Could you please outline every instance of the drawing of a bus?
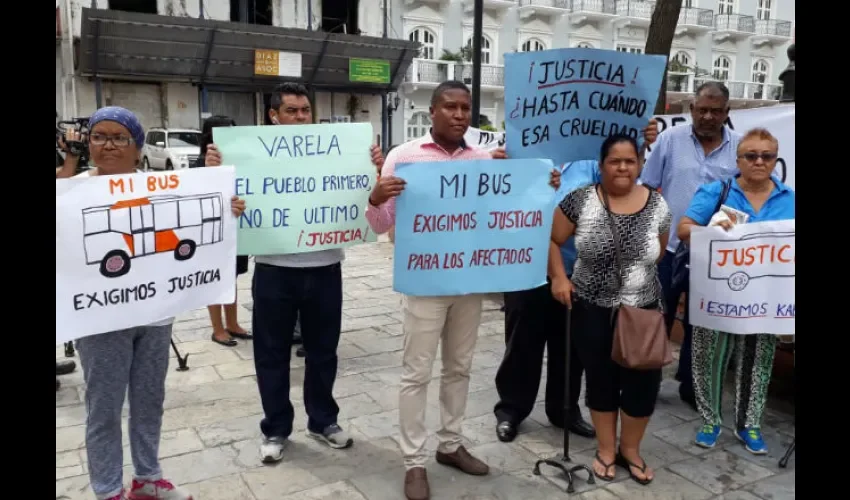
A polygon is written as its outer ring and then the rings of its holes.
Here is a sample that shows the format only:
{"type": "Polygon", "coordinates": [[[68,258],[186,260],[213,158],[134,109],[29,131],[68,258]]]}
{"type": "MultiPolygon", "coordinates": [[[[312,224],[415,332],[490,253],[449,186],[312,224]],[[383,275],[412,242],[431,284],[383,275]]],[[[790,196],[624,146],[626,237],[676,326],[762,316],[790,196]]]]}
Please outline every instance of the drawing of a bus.
{"type": "Polygon", "coordinates": [[[709,255],[708,278],[714,280],[726,280],[730,291],[743,291],[752,279],[767,277],[795,277],[795,254],[795,232],[777,232],[773,233],[758,233],[746,235],[738,239],[728,240],[724,239],[710,240],[709,255]],[[752,240],[757,239],[762,242],[755,247],[752,240]],[[740,265],[735,263],[736,259],[743,261],[740,265]],[[726,265],[720,265],[724,260],[726,265]]]}
{"type": "Polygon", "coordinates": [[[122,277],[130,271],[131,259],[159,253],[172,252],[175,259],[181,261],[191,259],[195,253],[197,246],[218,243],[223,239],[222,216],[222,195],[218,193],[185,196],[161,195],[120,201],[114,204],[87,208],[83,210],[84,247],[86,263],[90,265],[99,264],[100,273],[106,278],[122,277]]]}

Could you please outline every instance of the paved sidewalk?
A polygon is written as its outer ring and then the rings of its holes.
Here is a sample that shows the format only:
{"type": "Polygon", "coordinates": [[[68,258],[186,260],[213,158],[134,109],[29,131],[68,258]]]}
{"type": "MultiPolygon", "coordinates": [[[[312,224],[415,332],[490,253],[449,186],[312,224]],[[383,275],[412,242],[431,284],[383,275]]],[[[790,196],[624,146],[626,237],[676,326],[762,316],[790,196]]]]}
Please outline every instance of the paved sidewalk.
{"type": "MultiPolygon", "coordinates": [[[[345,266],[345,302],[336,395],[341,409],[340,424],[351,431],[356,441],[350,450],[331,450],[306,436],[302,390],[304,359],[293,357],[292,398],[296,411],[295,432],[285,460],[276,466],[262,466],[258,452],[262,411],[254,374],[252,346],[243,340],[235,349],[212,344],[206,309],[182,315],[175,325],[175,338],[181,351],[189,353],[189,372],[177,372],[174,358],[169,368],[161,449],[162,465],[168,478],[188,488],[200,500],[403,500],[403,469],[397,442],[398,398],[402,342],[400,297],[392,291],[391,246],[385,242],[351,248],[345,266]]],[[[727,427],[714,451],[692,445],[698,416],[678,400],[675,381],[665,380],[643,447],[643,455],[656,472],[656,480],[646,488],[628,479],[626,471],[618,469],[616,482],[591,486],[579,480],[577,492],[570,497],[564,493],[564,483],[555,469],[543,466],[543,477],[531,474],[535,459],[558,455],[563,433],[549,425],[540,403],[513,444],[498,442],[492,410],[497,398],[493,380],[504,350],[503,315],[496,304],[487,300],[480,330],[464,429],[469,450],[492,465],[491,477],[470,477],[431,462],[428,467],[433,500],[544,500],[567,498],[586,500],[703,500],[778,500],[795,498],[795,458],[782,470],[776,464],[794,435],[793,417],[768,409],[764,432],[771,453],[761,459],[746,452],[727,427]]],[[[61,378],[62,388],[56,395],[56,499],[94,499],[88,483],[84,435],[85,410],[82,400],[85,390],[80,370],[61,378]]],[[[570,451],[575,462],[591,465],[595,441],[573,436],[570,451]]],[[[240,316],[244,327],[250,328],[250,273],[239,280],[240,316]]],[[[439,420],[437,379],[430,386],[427,419],[430,432],[436,431],[439,420]]],[[[125,423],[125,478],[129,484],[131,470],[125,423]]],[[[433,368],[439,378],[439,360],[433,368]]],[[[55,357],[64,357],[58,346],[55,357]]],[[[430,448],[437,446],[432,436],[430,448]]]]}

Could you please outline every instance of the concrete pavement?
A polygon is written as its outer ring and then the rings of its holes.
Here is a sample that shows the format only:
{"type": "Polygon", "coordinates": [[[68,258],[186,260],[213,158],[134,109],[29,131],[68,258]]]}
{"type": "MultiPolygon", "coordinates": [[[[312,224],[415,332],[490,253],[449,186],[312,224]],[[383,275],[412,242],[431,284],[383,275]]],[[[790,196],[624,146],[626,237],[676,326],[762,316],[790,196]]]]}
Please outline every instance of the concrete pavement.
{"type": "MultiPolygon", "coordinates": [[[[402,342],[400,296],[392,291],[392,247],[384,242],[348,249],[345,267],[345,302],[336,394],[341,411],[340,424],[351,431],[356,441],[350,450],[332,450],[306,436],[302,390],[304,358],[293,357],[291,397],[296,410],[295,431],[284,461],[276,466],[262,466],[258,452],[262,411],[256,386],[250,341],[243,341],[234,349],[211,343],[209,321],[205,308],[180,316],[173,333],[181,351],[190,353],[188,372],[177,372],[174,358],[169,368],[161,450],[162,464],[166,477],[187,488],[200,500],[402,500],[403,467],[397,443],[398,397],[402,342]]],[[[554,468],[543,467],[543,477],[531,474],[534,461],[559,454],[563,433],[549,425],[540,403],[513,444],[498,442],[492,410],[497,398],[493,380],[504,350],[504,318],[497,304],[487,300],[477,347],[464,429],[469,450],[492,465],[490,477],[473,478],[431,462],[428,468],[434,500],[545,500],[563,498],[586,500],[673,500],[677,499],[770,500],[795,498],[795,458],[782,470],[776,465],[795,432],[792,416],[768,409],[764,432],[771,453],[758,458],[745,451],[727,427],[714,450],[704,450],[692,444],[699,421],[696,414],[677,399],[676,383],[666,378],[643,447],[644,458],[656,471],[656,480],[646,488],[628,479],[626,471],[618,468],[615,482],[590,486],[579,480],[577,492],[570,497],[563,492],[565,483],[554,468]]],[[[84,435],[85,409],[82,403],[85,389],[80,369],[60,378],[63,386],[56,396],[56,499],[94,499],[88,484],[84,435]]],[[[571,450],[573,461],[590,465],[596,442],[572,435],[571,450]]],[[[250,273],[239,278],[240,317],[244,327],[250,328],[250,273]]],[[[434,433],[439,423],[438,384],[436,377],[429,389],[428,427],[434,433]]],[[[132,475],[125,423],[125,477],[128,484],[132,475]]],[[[62,346],[58,346],[55,358],[64,358],[62,346]]],[[[439,378],[439,360],[433,369],[439,378]]],[[[428,446],[437,447],[433,435],[428,446]]]]}

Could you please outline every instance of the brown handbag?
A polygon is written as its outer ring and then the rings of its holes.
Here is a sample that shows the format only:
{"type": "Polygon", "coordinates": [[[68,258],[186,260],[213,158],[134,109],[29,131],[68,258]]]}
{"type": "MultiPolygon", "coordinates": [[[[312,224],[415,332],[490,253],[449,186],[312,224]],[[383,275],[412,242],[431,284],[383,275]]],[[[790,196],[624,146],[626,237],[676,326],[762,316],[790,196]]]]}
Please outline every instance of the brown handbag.
{"type": "MultiPolygon", "coordinates": [[[[657,370],[671,363],[673,359],[663,314],[659,309],[645,309],[628,305],[621,304],[613,309],[611,318],[614,328],[612,352],[612,360],[622,367],[638,370],[657,370]]],[[[607,194],[600,184],[604,202],[604,207],[610,223],[613,235],[617,265],[616,273],[621,291],[623,287],[623,262],[618,228],[611,212],[607,194]]]]}

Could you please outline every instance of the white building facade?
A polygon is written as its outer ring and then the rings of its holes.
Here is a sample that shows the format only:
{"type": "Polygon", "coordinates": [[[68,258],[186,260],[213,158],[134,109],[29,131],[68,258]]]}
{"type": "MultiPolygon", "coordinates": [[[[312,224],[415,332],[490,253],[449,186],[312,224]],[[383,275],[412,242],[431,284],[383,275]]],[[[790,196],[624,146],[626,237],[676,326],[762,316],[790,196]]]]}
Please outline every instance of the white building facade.
{"type": "MultiPolygon", "coordinates": [[[[792,39],[795,11],[794,0],[684,0],[671,51],[671,64],[668,68],[668,92],[690,93],[705,80],[725,81],[734,99],[776,100],[782,91],[778,76],[788,63],[786,49],[792,39]]],[[[655,2],[635,0],[484,0],[481,85],[482,122],[502,130],[504,117],[504,53],[566,47],[587,47],[642,53],[655,2]]],[[[89,115],[97,108],[94,79],[78,75],[82,7],[194,18],[199,18],[201,6],[207,19],[380,37],[384,36],[384,0],[57,0],[56,91],[57,113],[64,118],[89,115]]],[[[473,0],[387,0],[387,37],[422,43],[422,48],[403,75],[397,75],[399,108],[393,110],[389,129],[392,145],[426,134],[430,126],[429,105],[432,90],[441,82],[453,78],[471,84],[471,39],[473,31],[473,0]]],[[[145,127],[198,128],[202,118],[200,85],[183,81],[159,81],[135,77],[104,79],[101,84],[102,105],[121,105],[137,111],[145,127]]],[[[379,93],[357,94],[345,91],[315,93],[316,121],[333,121],[344,116],[358,122],[371,122],[376,135],[382,132],[382,108],[379,93]]],[[[262,124],[265,120],[267,95],[255,89],[211,88],[207,89],[208,113],[233,116],[239,125],[262,124]]],[[[396,96],[389,96],[392,109],[396,96]]]]}
{"type": "MultiPolygon", "coordinates": [[[[707,80],[725,81],[733,99],[776,100],[782,92],[778,75],[788,64],[786,50],[792,39],[795,11],[794,0],[684,0],[671,50],[671,64],[668,68],[668,92],[692,93],[698,85],[707,80]]],[[[504,53],[568,47],[585,47],[642,53],[655,2],[635,0],[484,0],[481,87],[481,119],[500,131],[503,127],[504,53]]],[[[471,83],[471,62],[445,59],[463,59],[462,48],[472,40],[472,0],[400,0],[400,34],[424,45],[421,53],[408,70],[401,91],[400,109],[395,112],[402,124],[393,124],[395,142],[413,139],[427,132],[430,125],[428,111],[431,90],[442,80],[453,78],[471,83]]]]}

